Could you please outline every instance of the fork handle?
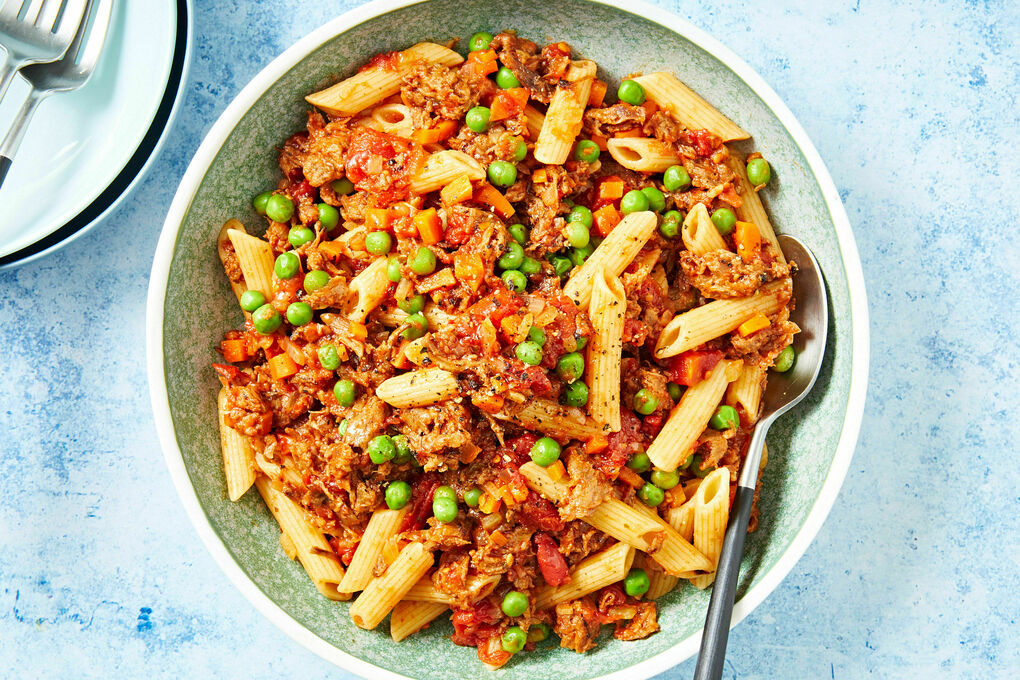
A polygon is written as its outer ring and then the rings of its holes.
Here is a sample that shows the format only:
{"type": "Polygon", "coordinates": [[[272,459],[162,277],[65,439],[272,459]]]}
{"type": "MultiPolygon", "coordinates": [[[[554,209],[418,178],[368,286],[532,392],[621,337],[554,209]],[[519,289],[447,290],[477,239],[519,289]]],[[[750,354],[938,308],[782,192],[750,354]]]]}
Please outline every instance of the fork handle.
{"type": "Polygon", "coordinates": [[[23,104],[6,135],[0,145],[0,187],[1,187],[13,162],[13,158],[22,140],[30,122],[38,106],[46,98],[47,93],[33,89],[23,104]]]}

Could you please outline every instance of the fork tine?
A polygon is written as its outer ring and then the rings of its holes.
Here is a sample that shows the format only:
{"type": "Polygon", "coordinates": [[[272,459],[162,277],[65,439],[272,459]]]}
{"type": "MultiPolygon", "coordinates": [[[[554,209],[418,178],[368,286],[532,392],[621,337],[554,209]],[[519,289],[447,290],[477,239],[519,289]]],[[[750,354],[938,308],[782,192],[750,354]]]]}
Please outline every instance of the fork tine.
{"type": "Polygon", "coordinates": [[[113,0],[94,0],[90,5],[90,13],[93,17],[91,28],[84,38],[83,31],[79,31],[75,38],[75,43],[70,49],[78,50],[77,46],[81,44],[82,40],[86,40],[84,48],[78,57],[78,64],[83,70],[91,71],[98,61],[105,39],[108,27],[111,21],[113,0]]]}
{"type": "Polygon", "coordinates": [[[46,30],[52,31],[59,15],[63,4],[63,0],[43,0],[42,8],[39,17],[35,23],[36,27],[46,30]]]}
{"type": "Polygon", "coordinates": [[[2,7],[0,10],[0,17],[9,21],[16,20],[21,8],[22,3],[21,0],[5,0],[2,7]]]}
{"type": "Polygon", "coordinates": [[[28,8],[23,17],[23,21],[29,24],[34,24],[38,18],[45,0],[31,0],[28,8]]]}
{"type": "MultiPolygon", "coordinates": [[[[55,33],[58,39],[63,42],[69,41],[81,25],[83,28],[88,21],[88,12],[86,12],[86,5],[90,4],[90,0],[67,0],[65,4],[63,13],[56,28],[55,33]]],[[[67,53],[74,54],[76,48],[69,48],[67,53]]]]}

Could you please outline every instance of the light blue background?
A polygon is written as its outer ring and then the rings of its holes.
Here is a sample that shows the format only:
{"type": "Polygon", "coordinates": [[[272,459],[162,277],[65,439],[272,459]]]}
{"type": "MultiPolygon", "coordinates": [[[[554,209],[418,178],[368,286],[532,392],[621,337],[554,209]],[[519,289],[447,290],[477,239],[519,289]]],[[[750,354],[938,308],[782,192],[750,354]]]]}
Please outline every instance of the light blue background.
{"type": "MultiPolygon", "coordinates": [[[[845,202],[859,245],[869,292],[872,341],[871,380],[861,440],[841,494],[817,539],[786,580],[731,636],[726,678],[1015,678],[1020,666],[1020,513],[1017,410],[1020,405],[1020,290],[1018,117],[1020,12],[1014,2],[803,2],[772,0],[768,2],[657,2],[713,34],[758,70],[788,104],[816,144],[845,202]]],[[[238,90],[285,46],[357,2],[197,0],[192,71],[180,117],[150,177],[104,225],[47,259],[0,276],[0,676],[22,678],[349,677],[292,642],[261,616],[236,592],[203,549],[173,490],[154,433],[144,371],[144,300],[157,235],[179,179],[204,133],[238,90]]],[[[692,660],[659,677],[690,678],[692,660]]]]}

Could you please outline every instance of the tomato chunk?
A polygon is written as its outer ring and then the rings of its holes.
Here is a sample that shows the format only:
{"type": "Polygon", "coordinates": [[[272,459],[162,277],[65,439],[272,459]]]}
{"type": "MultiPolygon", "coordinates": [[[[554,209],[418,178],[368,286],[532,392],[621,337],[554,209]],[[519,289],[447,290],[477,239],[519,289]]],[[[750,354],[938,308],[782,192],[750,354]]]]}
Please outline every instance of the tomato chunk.
{"type": "Polygon", "coordinates": [[[554,539],[545,533],[536,533],[533,538],[535,545],[538,565],[544,579],[550,586],[557,586],[567,583],[570,579],[568,566],[554,539]]]}

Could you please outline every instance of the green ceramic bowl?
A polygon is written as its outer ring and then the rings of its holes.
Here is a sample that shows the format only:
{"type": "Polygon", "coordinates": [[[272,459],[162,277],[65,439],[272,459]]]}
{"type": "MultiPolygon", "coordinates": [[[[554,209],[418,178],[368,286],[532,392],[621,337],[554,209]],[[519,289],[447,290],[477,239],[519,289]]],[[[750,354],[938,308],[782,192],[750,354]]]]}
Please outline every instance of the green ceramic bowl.
{"type": "Polygon", "coordinates": [[[298,564],[287,559],[279,547],[277,526],[254,492],[235,504],[226,500],[215,413],[216,379],[210,367],[223,332],[242,321],[215,253],[215,236],[224,220],[235,216],[254,228],[258,223],[249,199],[277,181],[276,146],[304,125],[307,107],[302,96],[353,72],[370,56],[427,39],[465,38],[477,30],[510,28],[536,41],[563,40],[599,64],[600,76],[615,84],[621,74],[662,69],[672,71],[754,136],[754,145],[770,159],[776,177],[763,194],[779,231],[796,235],[812,247],[825,272],[830,293],[830,340],[823,375],[805,403],[773,427],[761,505],[761,528],[748,539],[733,622],[741,620],[772,591],[806,549],[834,501],[854,449],[864,402],[868,354],[866,302],[861,269],[850,227],[830,177],[803,130],[774,92],[734,54],[693,26],[661,10],[632,1],[626,10],[585,0],[560,0],[554,3],[520,0],[379,0],[345,14],[304,38],[265,68],[236,98],[209,132],[185,174],[164,225],[154,263],[148,297],[147,340],[150,389],[158,431],[174,481],[197,531],[228,576],[252,603],[293,638],[339,666],[369,678],[467,678],[645,678],[680,662],[695,653],[710,593],[687,586],[661,600],[660,633],[640,642],[617,642],[608,635],[599,648],[582,656],[551,645],[517,657],[491,676],[478,663],[474,649],[455,646],[446,639],[452,627],[445,621],[397,645],[391,641],[385,624],[373,632],[355,629],[346,613],[347,606],[320,597],[298,564]]]}

